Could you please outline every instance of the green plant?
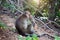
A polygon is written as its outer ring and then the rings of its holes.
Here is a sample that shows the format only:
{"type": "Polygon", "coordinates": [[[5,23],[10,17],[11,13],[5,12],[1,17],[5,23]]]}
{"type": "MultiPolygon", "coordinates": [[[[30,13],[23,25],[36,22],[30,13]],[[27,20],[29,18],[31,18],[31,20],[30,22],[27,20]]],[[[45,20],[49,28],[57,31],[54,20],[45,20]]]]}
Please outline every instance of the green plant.
{"type": "Polygon", "coordinates": [[[18,39],[19,40],[24,40],[24,38],[22,38],[19,34],[18,39]]]}
{"type": "Polygon", "coordinates": [[[25,38],[24,38],[19,35],[18,38],[20,40],[38,40],[38,39],[37,35],[33,34],[32,37],[28,36],[25,38]]]}
{"type": "Polygon", "coordinates": [[[16,9],[15,5],[7,3],[8,2],[6,2],[2,4],[2,6],[8,9],[10,9],[13,14],[16,10],[15,7],[16,9]]]}
{"type": "Polygon", "coordinates": [[[38,40],[38,38],[36,34],[33,34],[32,39],[34,40],[38,40]]]}
{"type": "Polygon", "coordinates": [[[55,35],[55,40],[60,40],[60,37],[56,36],[55,35]]]}
{"type": "Polygon", "coordinates": [[[6,26],[1,20],[0,23],[0,28],[4,28],[5,30],[6,26]]]}
{"type": "Polygon", "coordinates": [[[33,39],[29,36],[28,36],[24,39],[27,40],[31,40],[33,39]]]}
{"type": "Polygon", "coordinates": [[[1,0],[1,4],[0,2],[1,5],[0,6],[2,6],[7,9],[8,9],[13,13],[17,10],[15,8],[17,7],[13,4],[10,4],[9,2],[5,0],[1,0]]]}

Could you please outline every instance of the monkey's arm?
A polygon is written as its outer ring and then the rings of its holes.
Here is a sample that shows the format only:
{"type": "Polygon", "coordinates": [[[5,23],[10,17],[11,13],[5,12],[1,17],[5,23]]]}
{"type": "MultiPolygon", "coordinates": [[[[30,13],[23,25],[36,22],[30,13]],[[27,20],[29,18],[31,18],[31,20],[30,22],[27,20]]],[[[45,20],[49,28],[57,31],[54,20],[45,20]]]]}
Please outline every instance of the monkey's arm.
{"type": "Polygon", "coordinates": [[[35,25],[35,20],[33,16],[31,14],[29,18],[32,24],[35,25]]]}

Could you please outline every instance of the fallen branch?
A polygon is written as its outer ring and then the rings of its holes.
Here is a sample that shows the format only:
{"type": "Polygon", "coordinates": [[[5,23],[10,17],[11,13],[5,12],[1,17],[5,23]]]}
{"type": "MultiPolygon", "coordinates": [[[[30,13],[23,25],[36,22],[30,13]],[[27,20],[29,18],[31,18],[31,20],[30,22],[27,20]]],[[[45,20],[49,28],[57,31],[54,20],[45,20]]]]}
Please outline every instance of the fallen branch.
{"type": "Polygon", "coordinates": [[[53,23],[55,26],[60,28],[60,25],[57,23],[53,21],[48,20],[49,22],[45,24],[53,23]]]}
{"type": "Polygon", "coordinates": [[[40,22],[45,25],[41,25],[45,27],[46,27],[52,31],[56,32],[54,33],[59,33],[55,31],[47,26],[47,24],[46,24],[42,21],[39,19],[35,18],[35,20],[40,22]]]}

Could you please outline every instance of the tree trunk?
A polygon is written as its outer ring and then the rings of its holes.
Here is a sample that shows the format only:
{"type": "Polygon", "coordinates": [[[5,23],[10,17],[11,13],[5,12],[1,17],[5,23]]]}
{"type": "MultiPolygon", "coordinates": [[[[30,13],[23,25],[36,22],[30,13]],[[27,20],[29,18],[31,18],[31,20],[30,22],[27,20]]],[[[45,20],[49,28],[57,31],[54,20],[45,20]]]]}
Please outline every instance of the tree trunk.
{"type": "Polygon", "coordinates": [[[55,4],[56,0],[49,0],[49,5],[50,3],[49,10],[49,18],[48,16],[49,20],[50,20],[54,21],[55,17],[55,4]]]}

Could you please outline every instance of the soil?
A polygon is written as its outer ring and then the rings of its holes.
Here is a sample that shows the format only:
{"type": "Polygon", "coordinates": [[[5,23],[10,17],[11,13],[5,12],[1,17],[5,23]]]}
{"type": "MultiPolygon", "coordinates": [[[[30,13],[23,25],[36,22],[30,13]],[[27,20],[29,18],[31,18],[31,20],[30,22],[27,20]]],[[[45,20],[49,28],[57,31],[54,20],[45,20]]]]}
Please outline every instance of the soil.
{"type": "MultiPolygon", "coordinates": [[[[2,23],[4,23],[8,26],[7,29],[1,29],[0,27],[0,40],[18,40],[18,38],[17,38],[19,34],[18,33],[11,30],[12,28],[15,29],[15,25],[14,24],[16,19],[15,18],[11,18],[11,17],[5,14],[1,15],[0,16],[0,20],[4,22],[2,23]]],[[[37,32],[36,33],[40,35],[45,34],[47,34],[42,36],[38,38],[40,39],[38,40],[54,40],[54,36],[59,33],[56,32],[58,31],[53,31],[49,29],[44,25],[40,22],[37,22],[38,27],[39,26],[36,30],[37,32]]]]}

